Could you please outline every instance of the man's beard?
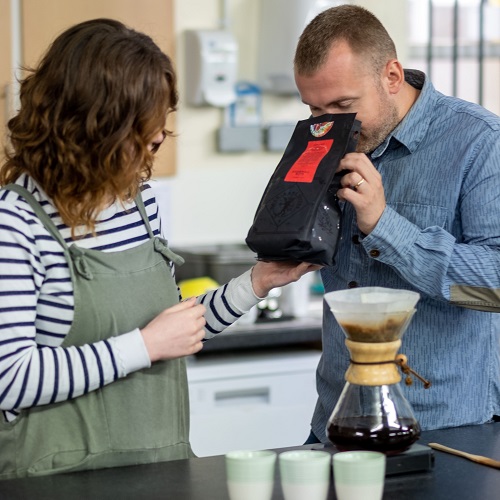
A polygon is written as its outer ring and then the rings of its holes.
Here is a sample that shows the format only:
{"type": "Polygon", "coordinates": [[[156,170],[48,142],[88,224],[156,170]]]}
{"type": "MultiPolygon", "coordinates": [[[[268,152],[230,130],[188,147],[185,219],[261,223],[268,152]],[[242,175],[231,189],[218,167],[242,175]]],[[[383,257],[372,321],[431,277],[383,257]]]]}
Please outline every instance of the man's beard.
{"type": "Polygon", "coordinates": [[[356,149],[357,152],[368,154],[375,150],[379,145],[383,143],[387,136],[393,131],[400,121],[399,118],[396,106],[380,91],[379,112],[379,116],[383,116],[383,121],[375,128],[367,132],[361,128],[361,132],[356,149]]]}

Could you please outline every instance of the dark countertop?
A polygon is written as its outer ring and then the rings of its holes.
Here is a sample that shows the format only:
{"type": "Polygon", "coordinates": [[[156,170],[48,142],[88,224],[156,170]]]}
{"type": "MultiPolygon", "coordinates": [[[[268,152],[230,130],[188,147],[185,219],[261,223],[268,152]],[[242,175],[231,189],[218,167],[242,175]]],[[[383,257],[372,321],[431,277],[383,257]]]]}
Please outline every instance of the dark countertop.
{"type": "Polygon", "coordinates": [[[235,323],[211,339],[205,342],[202,351],[198,354],[202,356],[206,352],[230,350],[253,349],[287,345],[314,344],[321,345],[322,309],[322,297],[311,297],[309,316],[301,318],[292,318],[273,320],[258,321],[252,324],[243,324],[235,323]]]}
{"type": "Polygon", "coordinates": [[[204,352],[210,352],[228,350],[235,350],[255,348],[313,343],[321,343],[321,318],[313,317],[306,318],[260,322],[248,325],[241,325],[235,324],[220,333],[215,337],[205,342],[202,351],[198,354],[202,356],[204,352]]]}
{"type": "MultiPolygon", "coordinates": [[[[33,478],[0,481],[0,500],[22,500],[31,499],[44,500],[99,499],[140,500],[146,499],[191,500],[228,500],[225,479],[224,456],[216,456],[152,464],[33,478]]],[[[500,498],[500,470],[478,464],[450,454],[434,451],[435,461],[434,468],[428,472],[420,472],[387,477],[383,500],[491,500],[500,498]]],[[[468,452],[500,459],[500,423],[423,432],[419,443],[424,445],[430,442],[436,442],[468,452]]],[[[283,500],[277,472],[273,500],[283,500]]],[[[328,499],[336,499],[332,482],[328,499]]]]}

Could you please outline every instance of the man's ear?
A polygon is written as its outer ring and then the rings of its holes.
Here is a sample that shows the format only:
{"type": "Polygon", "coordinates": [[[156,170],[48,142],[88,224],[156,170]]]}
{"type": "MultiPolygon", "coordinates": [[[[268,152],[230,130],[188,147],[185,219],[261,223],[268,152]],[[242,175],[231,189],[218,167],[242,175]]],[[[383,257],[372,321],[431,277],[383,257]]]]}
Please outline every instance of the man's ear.
{"type": "Polygon", "coordinates": [[[392,59],[387,62],[384,71],[383,78],[387,86],[389,93],[393,94],[397,94],[401,89],[403,85],[405,80],[404,75],[404,70],[400,62],[396,59],[392,59]]]}

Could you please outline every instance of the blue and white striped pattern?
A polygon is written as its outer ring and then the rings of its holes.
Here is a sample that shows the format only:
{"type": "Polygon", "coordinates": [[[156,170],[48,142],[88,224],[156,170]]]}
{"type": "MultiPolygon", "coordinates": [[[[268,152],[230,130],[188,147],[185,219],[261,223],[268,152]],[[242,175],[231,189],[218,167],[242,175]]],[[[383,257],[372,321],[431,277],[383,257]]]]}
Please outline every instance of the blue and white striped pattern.
{"type": "MultiPolygon", "coordinates": [[[[433,383],[427,391],[417,380],[412,386],[403,388],[423,428],[428,429],[484,423],[500,412],[500,314],[463,308],[450,304],[452,289],[458,286],[490,291],[493,299],[500,296],[500,119],[479,106],[442,95],[426,79],[420,96],[405,118],[382,145],[372,155],[372,161],[382,177],[387,206],[374,231],[365,237],[358,230],[353,206],[347,203],[343,207],[342,234],[335,266],[321,270],[326,291],[345,289],[352,282],[360,286],[380,286],[413,290],[422,294],[416,312],[403,339],[402,352],[407,354],[409,365],[433,383]]],[[[314,433],[325,442],[325,426],[345,384],[344,375],[350,358],[344,343],[344,336],[330,311],[324,310],[323,355],[318,368],[318,386],[319,398],[312,424],[314,433]]],[[[425,76],[419,72],[407,71],[406,75],[421,88],[425,76]]],[[[495,307],[499,310],[500,301],[496,299],[495,307]]]]}
{"type": "MultiPolygon", "coordinates": [[[[133,371],[151,366],[139,331],[127,332],[108,340],[85,346],[62,348],[61,344],[69,331],[73,318],[74,297],[69,270],[61,247],[46,230],[27,203],[14,192],[6,191],[0,193],[0,407],[7,421],[14,420],[20,409],[66,400],[96,389],[133,371]]],[[[117,203],[101,213],[96,228],[96,237],[88,236],[78,241],[78,246],[104,251],[121,251],[137,246],[150,238],[135,204],[123,207],[117,203]]],[[[227,285],[198,299],[207,305],[207,339],[221,331],[254,305],[258,300],[252,292],[249,272],[227,285]]],[[[63,222],[44,192],[28,176],[23,176],[17,181],[32,193],[56,225],[66,242],[71,243],[71,231],[63,222]]],[[[162,234],[158,208],[152,189],[145,185],[142,195],[152,230],[155,235],[162,234]]]]}

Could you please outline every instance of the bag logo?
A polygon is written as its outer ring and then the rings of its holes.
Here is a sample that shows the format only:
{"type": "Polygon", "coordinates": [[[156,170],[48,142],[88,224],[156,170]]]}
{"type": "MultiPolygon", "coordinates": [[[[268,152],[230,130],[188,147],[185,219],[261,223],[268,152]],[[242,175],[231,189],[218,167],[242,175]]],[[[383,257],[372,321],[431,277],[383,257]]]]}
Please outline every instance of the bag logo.
{"type": "Polygon", "coordinates": [[[310,124],[310,128],[311,134],[315,137],[321,137],[328,133],[331,129],[334,123],[335,122],[332,121],[328,122],[319,123],[311,125],[310,124]]]}

